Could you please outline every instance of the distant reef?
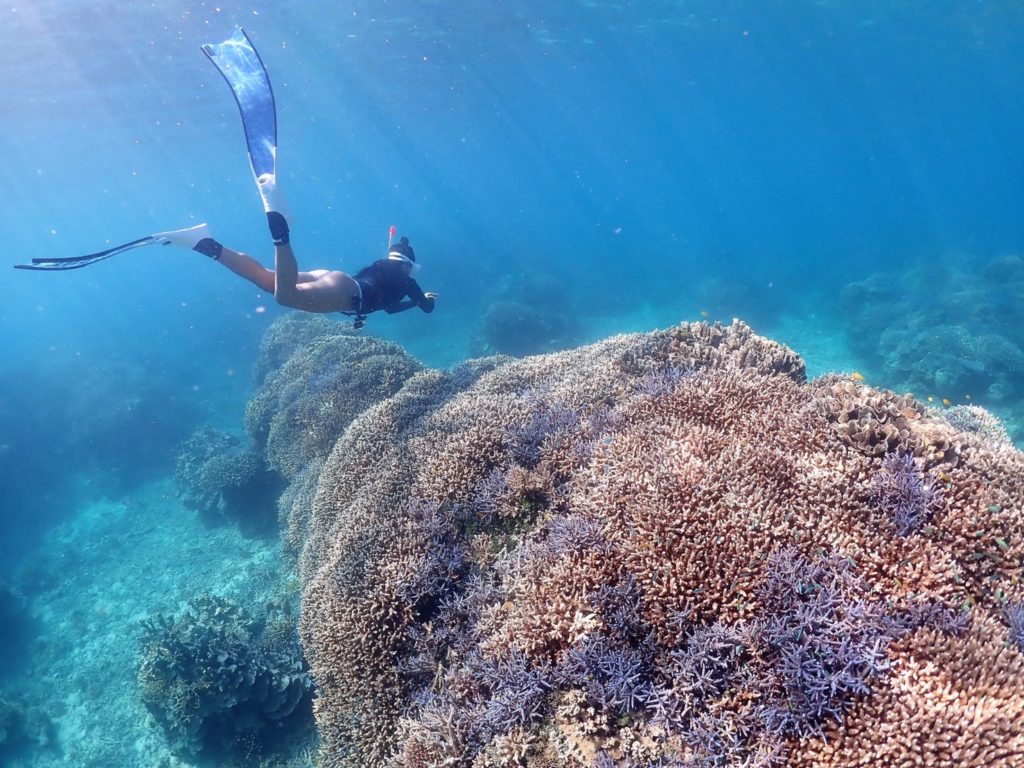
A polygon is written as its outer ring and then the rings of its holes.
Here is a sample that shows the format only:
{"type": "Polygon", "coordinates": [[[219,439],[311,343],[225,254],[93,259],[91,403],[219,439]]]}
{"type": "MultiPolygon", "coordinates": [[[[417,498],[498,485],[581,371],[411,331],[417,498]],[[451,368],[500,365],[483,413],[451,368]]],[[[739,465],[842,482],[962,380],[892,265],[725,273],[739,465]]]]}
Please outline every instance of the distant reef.
{"type": "Polygon", "coordinates": [[[1024,439],[1024,348],[1020,331],[1024,324],[1024,258],[1014,255],[994,259],[976,270],[938,266],[912,267],[900,272],[874,274],[844,287],[839,303],[853,349],[893,387],[913,392],[919,399],[990,406],[1005,415],[1010,432],[1019,440],[1024,439]]]}
{"type": "Polygon", "coordinates": [[[352,334],[322,319],[294,315],[271,326],[257,368],[260,388],[249,406],[247,428],[265,460],[290,483],[278,503],[283,534],[303,584],[300,636],[314,686],[321,766],[831,766],[1019,766],[1024,764],[1024,591],[1020,583],[1024,538],[1024,455],[1012,448],[998,421],[982,409],[946,411],[835,374],[808,382],[801,357],[737,321],[728,326],[694,323],[528,358],[485,357],[446,371],[425,369],[393,344],[352,334]]]}

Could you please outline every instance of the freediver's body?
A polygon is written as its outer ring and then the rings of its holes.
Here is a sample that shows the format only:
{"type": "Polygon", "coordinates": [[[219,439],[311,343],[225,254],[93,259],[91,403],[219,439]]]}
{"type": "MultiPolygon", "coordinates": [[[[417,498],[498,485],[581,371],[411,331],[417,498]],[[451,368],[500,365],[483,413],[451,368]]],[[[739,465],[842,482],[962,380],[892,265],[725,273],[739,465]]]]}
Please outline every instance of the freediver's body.
{"type": "Polygon", "coordinates": [[[274,297],[279,305],[307,312],[324,313],[338,312],[355,316],[358,328],[367,314],[382,310],[391,314],[417,307],[428,313],[433,311],[437,294],[424,292],[412,276],[416,267],[415,254],[406,236],[390,247],[387,256],[362,269],[353,276],[341,271],[321,269],[306,272],[300,271],[290,241],[290,229],[286,218],[280,211],[283,207],[276,189],[276,179],[264,175],[258,182],[275,248],[274,270],[270,270],[251,256],[224,246],[212,238],[206,225],[155,235],[161,242],[187,247],[212,258],[274,297]]]}
{"type": "Polygon", "coordinates": [[[277,184],[276,166],[277,146],[276,110],[269,78],[263,63],[244,30],[236,29],[234,35],[222,44],[203,45],[203,50],[221,73],[232,91],[241,114],[251,166],[263,204],[275,249],[274,270],[268,269],[252,257],[225,247],[213,238],[206,224],[146,236],[96,253],[64,258],[33,258],[31,264],[15,265],[20,269],[54,271],[77,269],[133,249],[153,244],[176,245],[203,253],[275,297],[278,304],[303,311],[318,313],[340,312],[354,316],[357,329],[362,326],[366,315],[381,310],[391,313],[400,312],[416,306],[428,313],[434,310],[436,293],[424,293],[412,276],[417,266],[413,250],[405,236],[393,247],[390,238],[388,254],[352,276],[340,271],[322,269],[300,272],[291,245],[286,209],[277,184]]]}

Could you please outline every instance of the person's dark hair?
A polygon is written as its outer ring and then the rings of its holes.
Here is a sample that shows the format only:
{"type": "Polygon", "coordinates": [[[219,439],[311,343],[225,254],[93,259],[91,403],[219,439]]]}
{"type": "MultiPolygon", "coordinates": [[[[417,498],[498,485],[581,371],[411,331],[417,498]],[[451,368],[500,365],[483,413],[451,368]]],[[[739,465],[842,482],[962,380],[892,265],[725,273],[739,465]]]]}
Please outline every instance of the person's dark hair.
{"type": "Polygon", "coordinates": [[[415,263],[415,255],[407,237],[403,236],[397,243],[390,245],[389,254],[394,253],[404,256],[415,263]]]}

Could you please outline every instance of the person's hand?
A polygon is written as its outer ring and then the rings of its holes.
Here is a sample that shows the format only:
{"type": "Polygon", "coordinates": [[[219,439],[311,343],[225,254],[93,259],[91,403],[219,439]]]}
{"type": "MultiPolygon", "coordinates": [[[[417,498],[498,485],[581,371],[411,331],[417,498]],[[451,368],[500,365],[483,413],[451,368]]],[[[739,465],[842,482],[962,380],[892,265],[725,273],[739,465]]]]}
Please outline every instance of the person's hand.
{"type": "Polygon", "coordinates": [[[438,294],[435,292],[426,292],[425,291],[424,296],[428,299],[436,300],[438,298],[438,294]]]}

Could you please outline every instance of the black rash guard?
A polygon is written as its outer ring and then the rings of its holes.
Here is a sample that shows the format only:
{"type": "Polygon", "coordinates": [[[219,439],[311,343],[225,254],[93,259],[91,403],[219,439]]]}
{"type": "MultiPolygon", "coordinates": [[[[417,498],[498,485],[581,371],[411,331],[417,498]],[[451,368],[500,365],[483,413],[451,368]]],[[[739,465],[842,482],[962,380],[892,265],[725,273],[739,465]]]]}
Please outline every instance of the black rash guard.
{"type": "Polygon", "coordinates": [[[366,315],[379,310],[383,310],[390,314],[407,310],[418,305],[423,311],[429,313],[433,311],[435,304],[435,299],[426,297],[417,282],[408,275],[408,266],[400,261],[392,259],[381,259],[360,270],[354,277],[361,289],[362,297],[359,313],[366,315]]]}

